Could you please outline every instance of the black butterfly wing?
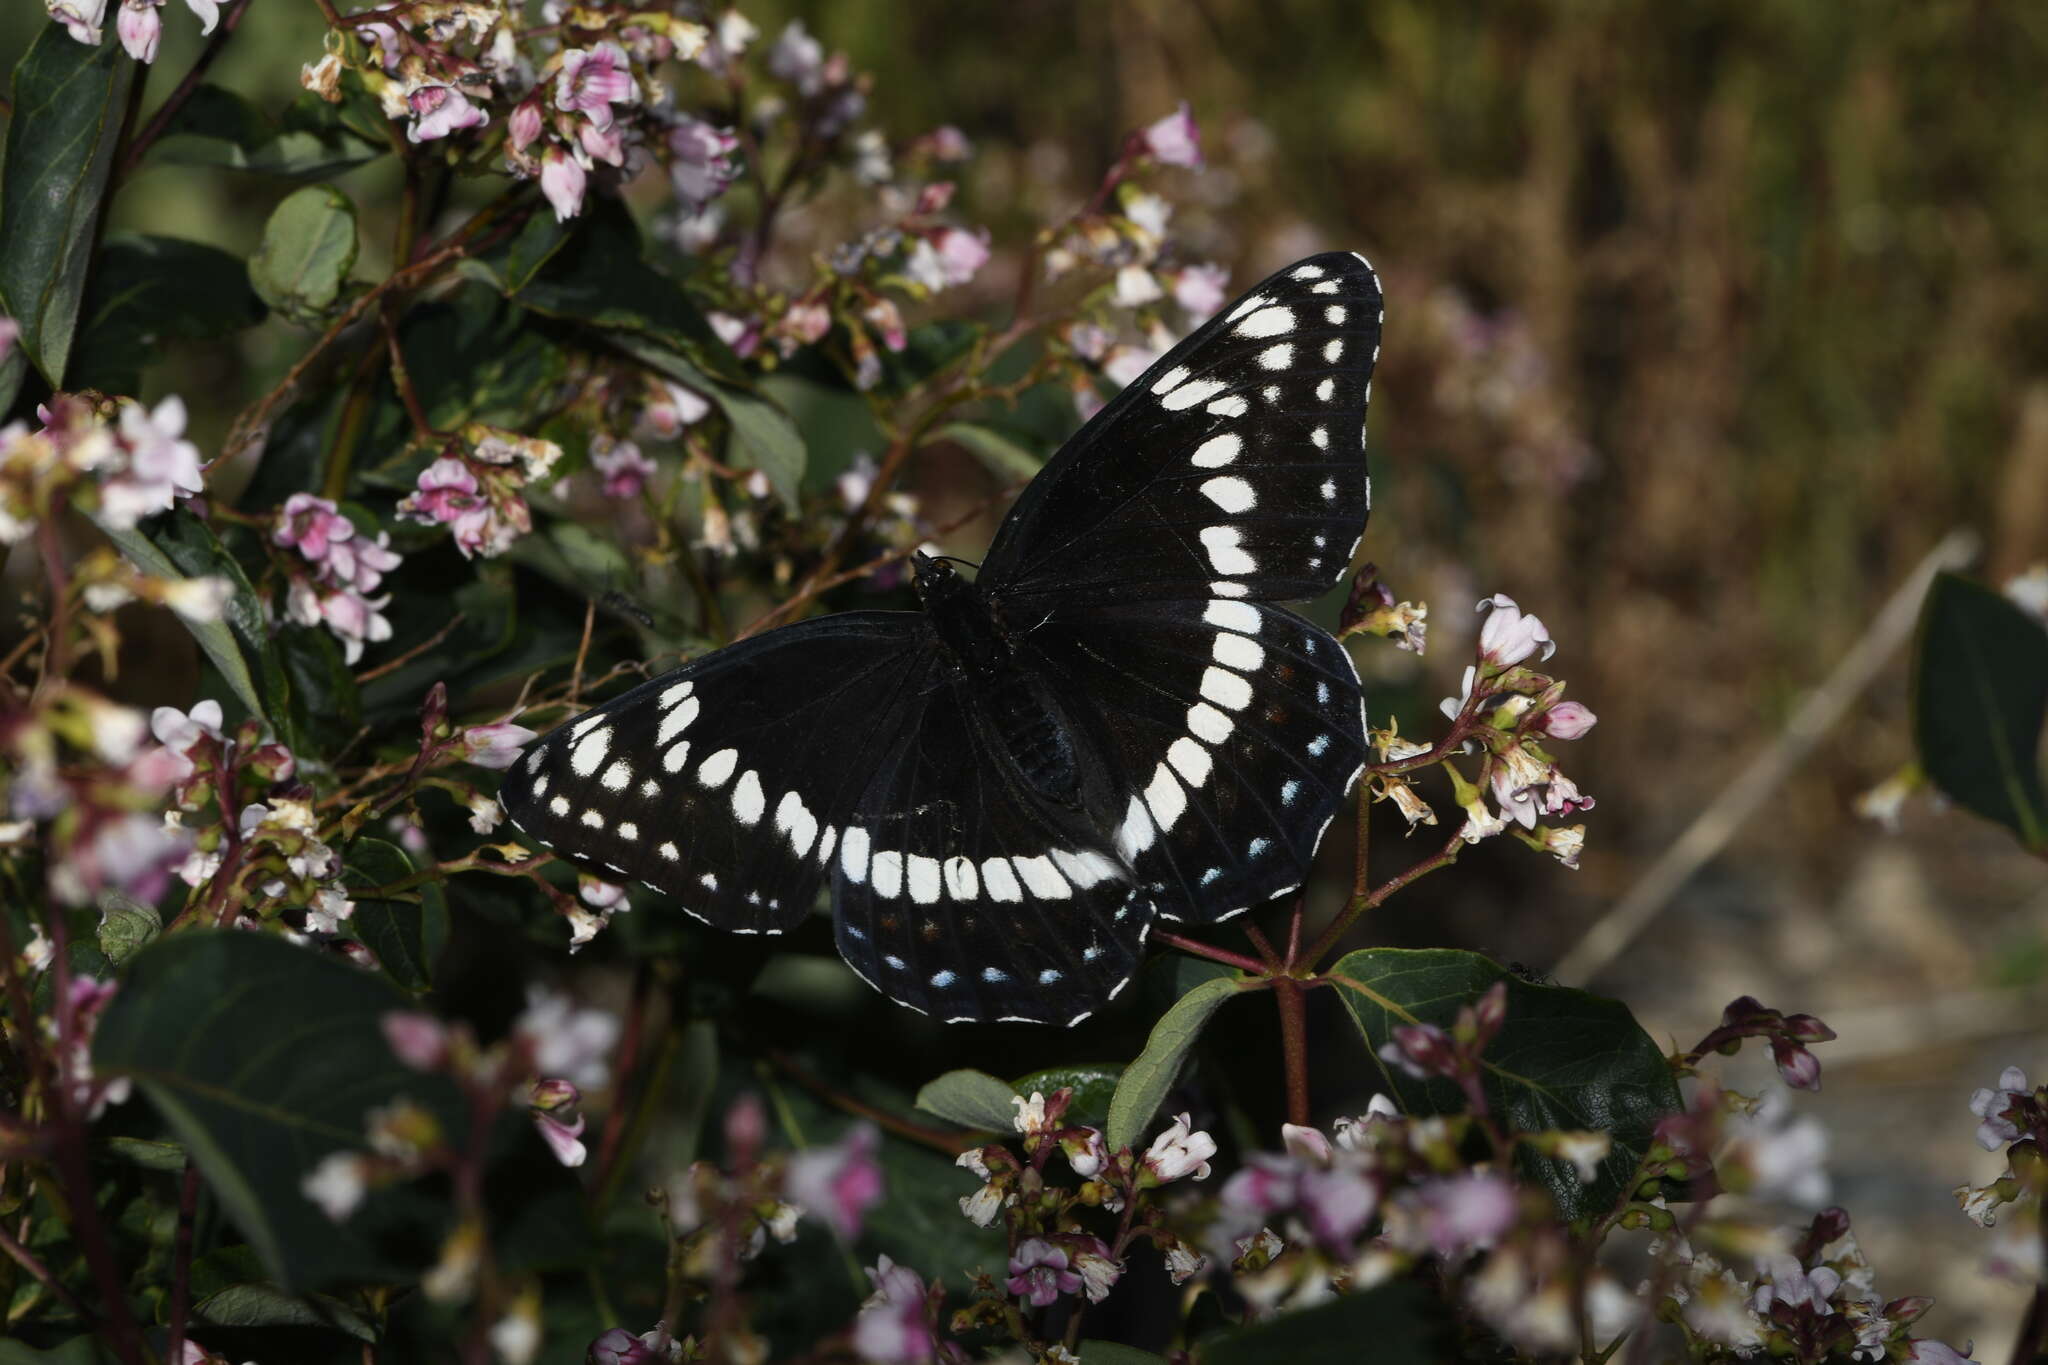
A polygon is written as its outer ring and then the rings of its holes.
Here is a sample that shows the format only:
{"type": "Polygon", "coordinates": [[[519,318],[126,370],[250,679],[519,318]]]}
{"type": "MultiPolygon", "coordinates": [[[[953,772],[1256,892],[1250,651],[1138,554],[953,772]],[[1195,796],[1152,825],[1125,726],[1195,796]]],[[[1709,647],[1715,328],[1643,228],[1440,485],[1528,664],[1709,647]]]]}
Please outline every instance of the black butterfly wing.
{"type": "Polygon", "coordinates": [[[880,754],[915,724],[924,702],[918,689],[937,652],[929,621],[917,613],[857,612],[801,622],[722,649],[633,689],[555,730],[531,747],[505,776],[499,799],[518,828],[595,875],[618,881],[638,881],[673,897],[690,913],[715,927],[745,933],[780,933],[812,910],[849,819],[873,780],[880,754]]]}
{"type": "Polygon", "coordinates": [[[1107,723],[1098,741],[1128,795],[1114,814],[1111,847],[1164,918],[1208,922],[1223,919],[1301,886],[1326,826],[1343,805],[1367,758],[1359,681],[1348,654],[1331,635],[1282,607],[1219,597],[1210,601],[1102,605],[1061,604],[1029,638],[1056,670],[1063,690],[1090,699],[1107,723]]]}
{"type": "Polygon", "coordinates": [[[1377,276],[1362,256],[1326,252],[1278,271],[1187,338],[1108,403],[1035,477],[1007,518],[981,569],[980,584],[993,597],[1017,603],[1020,617],[1036,597],[1128,601],[1230,597],[1285,602],[1318,596],[1343,578],[1362,531],[1369,502],[1364,450],[1366,410],[1384,310],[1377,276]]]}
{"type": "Polygon", "coordinates": [[[936,664],[912,735],[884,752],[832,873],[839,951],[861,976],[893,999],[952,1023],[990,1019],[1064,1024],[1077,1022],[1116,994],[1134,973],[1154,915],[1151,899],[1134,888],[1128,867],[1117,858],[1095,812],[1110,806],[1113,769],[1094,755],[1078,755],[1075,790],[1054,800],[1032,785],[1004,740],[1005,701],[982,683],[936,664]]]}

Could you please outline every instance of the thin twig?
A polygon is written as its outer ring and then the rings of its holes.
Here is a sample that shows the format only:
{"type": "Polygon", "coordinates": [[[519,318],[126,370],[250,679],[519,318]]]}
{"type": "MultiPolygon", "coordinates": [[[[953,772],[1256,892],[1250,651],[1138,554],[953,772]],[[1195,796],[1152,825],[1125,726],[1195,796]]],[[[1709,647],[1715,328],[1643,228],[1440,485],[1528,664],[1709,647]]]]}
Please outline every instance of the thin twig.
{"type": "Polygon", "coordinates": [[[823,1100],[847,1112],[873,1121],[880,1127],[923,1145],[951,1154],[967,1150],[977,1145],[971,1138],[955,1131],[925,1125],[861,1101],[835,1087],[786,1053],[769,1048],[763,1054],[768,1061],[791,1079],[823,1100]]]}
{"type": "Polygon", "coordinates": [[[1937,573],[1964,565],[1977,553],[1977,537],[1966,529],[1949,532],[1924,558],[1887,601],[1867,631],[1824,682],[1805,699],[1770,746],[1757,754],[1635,883],[1558,962],[1552,972],[1564,985],[1585,984],[1599,975],[1644,931],[1700,868],[1719,853],[1841,718],[1852,702],[1873,684],[1889,657],[1909,638],[1929,585],[1937,573]]]}
{"type": "Polygon", "coordinates": [[[1246,972],[1262,976],[1271,970],[1267,964],[1251,957],[1214,946],[1204,942],[1167,931],[1154,929],[1152,937],[1155,941],[1189,954],[1210,959],[1246,972]]]}
{"type": "Polygon", "coordinates": [[[190,98],[233,34],[251,0],[233,0],[228,9],[221,15],[216,29],[194,64],[152,116],[141,132],[129,144],[119,172],[123,181],[135,172],[149,149],[163,134],[172,120],[190,98]]]}
{"type": "Polygon", "coordinates": [[[428,639],[397,657],[356,675],[356,681],[359,686],[390,673],[404,666],[423,653],[439,645],[466,617],[458,611],[441,629],[428,639]]]}
{"type": "Polygon", "coordinates": [[[99,1319],[88,1306],[59,1281],[35,1256],[30,1250],[0,1225],[0,1249],[24,1269],[55,1298],[77,1316],[88,1331],[93,1330],[99,1319]]]}

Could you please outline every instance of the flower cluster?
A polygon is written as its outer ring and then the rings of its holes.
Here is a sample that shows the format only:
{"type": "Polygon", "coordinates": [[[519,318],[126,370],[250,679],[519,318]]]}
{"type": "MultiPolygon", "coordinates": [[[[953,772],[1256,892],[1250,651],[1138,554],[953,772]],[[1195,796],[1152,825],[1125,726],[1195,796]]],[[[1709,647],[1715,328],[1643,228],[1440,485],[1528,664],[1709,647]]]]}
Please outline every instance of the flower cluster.
{"type": "MultiPolygon", "coordinates": [[[[563,1166],[579,1166],[585,1162],[583,1092],[609,1084],[608,1057],[620,1034],[619,1020],[609,1012],[578,1006],[564,994],[534,989],[509,1038],[486,1048],[464,1024],[448,1025],[433,1016],[415,1011],[392,1011],[380,1020],[386,1041],[397,1060],[418,1072],[449,1076],[468,1098],[471,1114],[491,1115],[509,1105],[524,1106],[538,1134],[563,1166]]],[[[344,1149],[329,1153],[304,1179],[303,1192],[337,1222],[349,1217],[372,1188],[432,1171],[456,1171],[486,1156],[451,1138],[431,1112],[403,1098],[366,1116],[366,1150],[344,1149]]],[[[474,1272],[474,1250],[482,1230],[465,1222],[443,1248],[445,1298],[466,1297],[474,1272]]]]}
{"type": "Polygon", "coordinates": [[[324,626],[342,642],[346,662],[353,664],[360,659],[366,644],[391,638],[391,623],[381,614],[391,597],[371,597],[386,573],[400,565],[401,557],[389,548],[389,533],[379,529],[372,540],[331,500],[307,493],[293,493],[277,512],[270,536],[277,546],[298,551],[298,561],[288,561],[287,611],[292,620],[306,627],[324,626]]]}
{"type": "Polygon", "coordinates": [[[534,525],[524,490],[544,483],[563,452],[553,442],[474,423],[464,428],[456,442],[418,474],[415,491],[400,502],[396,510],[401,519],[428,525],[450,525],[458,549],[466,558],[499,556],[534,525]]]}
{"type": "Polygon", "coordinates": [[[1970,1100],[1970,1112],[1978,1118],[1977,1142],[1988,1151],[2004,1150],[2008,1167],[1999,1177],[1978,1188],[1965,1184],[1953,1192],[1964,1212],[1981,1226],[1998,1228],[1998,1239],[1986,1266],[1994,1274],[2024,1284],[2038,1283],[2048,1271],[2040,1228],[2043,1215],[2044,1195],[2048,1195],[2048,1159],[2042,1154],[2048,1146],[2048,1086],[2030,1087],[2024,1070],[2009,1066],[1999,1076],[1995,1086],[1976,1089],[1970,1100]]]}
{"type": "MultiPolygon", "coordinates": [[[[137,61],[147,64],[155,61],[162,31],[161,9],[165,0],[119,0],[120,7],[116,20],[116,32],[126,52],[137,61]]],[[[62,24],[72,38],[82,44],[97,46],[103,39],[103,28],[108,0],[44,0],[51,18],[62,24]]],[[[187,7],[200,19],[203,34],[212,34],[218,21],[220,0],[184,0],[187,7]]]]}
{"type": "Polygon", "coordinates": [[[180,398],[167,397],[152,411],[131,400],[94,400],[75,395],[58,395],[38,409],[39,429],[17,422],[0,431],[0,544],[14,543],[68,502],[114,529],[131,529],[144,517],[165,511],[204,488],[198,448],[183,438],[187,412],[180,398]]]}

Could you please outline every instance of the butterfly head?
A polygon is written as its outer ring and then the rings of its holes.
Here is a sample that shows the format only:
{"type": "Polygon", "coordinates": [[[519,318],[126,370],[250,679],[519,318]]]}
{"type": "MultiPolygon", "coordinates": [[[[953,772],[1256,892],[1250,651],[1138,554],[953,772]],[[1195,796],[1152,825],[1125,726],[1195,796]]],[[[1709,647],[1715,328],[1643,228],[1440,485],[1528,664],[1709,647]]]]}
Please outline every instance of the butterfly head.
{"type": "Polygon", "coordinates": [[[921,602],[928,608],[936,603],[973,589],[971,582],[961,577],[953,566],[956,561],[950,556],[926,554],[920,550],[912,554],[913,583],[921,602]]]}

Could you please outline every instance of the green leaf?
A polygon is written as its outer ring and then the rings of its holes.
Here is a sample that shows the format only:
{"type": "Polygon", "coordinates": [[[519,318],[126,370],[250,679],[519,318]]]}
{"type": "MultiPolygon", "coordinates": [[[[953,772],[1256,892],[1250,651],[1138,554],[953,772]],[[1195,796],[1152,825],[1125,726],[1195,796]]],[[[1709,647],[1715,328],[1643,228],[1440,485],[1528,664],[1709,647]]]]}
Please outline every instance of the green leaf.
{"type": "Polygon", "coordinates": [[[1185,1058],[1213,1013],[1239,990],[1239,977],[1231,976],[1207,980],[1180,997],[1157,1021],[1140,1056],[1126,1068],[1109,1107],[1105,1143],[1111,1151],[1137,1144],[1178,1075],[1185,1058]]]}
{"type": "Polygon", "coordinates": [[[425,992],[433,984],[433,969],[449,938],[450,924],[444,889],[437,883],[428,883],[390,899],[361,898],[365,891],[394,883],[412,874],[416,869],[400,848],[377,838],[359,838],[350,847],[345,858],[344,879],[357,908],[349,922],[358,938],[375,954],[388,975],[400,986],[415,993],[425,992]]]}
{"type": "Polygon", "coordinates": [[[2032,850],[2048,849],[2048,801],[2044,801],[2039,759],[2044,712],[2048,712],[2048,633],[2038,621],[1993,588],[1945,572],[1934,579],[1921,619],[1914,672],[1914,723],[1921,768],[1948,795],[1965,808],[2014,832],[2032,850]]]}
{"type": "Polygon", "coordinates": [[[1375,1365],[1435,1365],[1458,1357],[1438,1324],[1430,1316],[1425,1295],[1417,1285],[1397,1281],[1296,1312],[1284,1314],[1234,1332],[1210,1344],[1199,1353],[1200,1365],[1268,1365],[1272,1361],[1293,1365],[1350,1365],[1364,1359],[1375,1365]]]}
{"type": "Polygon", "coordinates": [[[337,638],[324,629],[291,624],[279,629],[275,646],[290,689],[292,726],[298,738],[291,744],[296,753],[331,754],[350,741],[361,728],[361,705],[358,687],[337,638]]]}
{"type": "Polygon", "coordinates": [[[100,250],[85,297],[71,381],[72,387],[124,394],[138,394],[142,369],[163,357],[174,343],[209,340],[238,332],[263,321],[266,309],[250,287],[247,269],[240,257],[208,245],[169,237],[123,234],[108,237],[100,250]]]}
{"type": "Polygon", "coordinates": [[[22,328],[18,345],[54,388],[62,387],[84,291],[95,230],[115,152],[128,87],[135,65],[112,40],[93,47],[77,43],[57,24],[45,24],[14,70],[12,115],[7,131],[4,170],[0,170],[0,308],[22,328]]]}
{"type": "Polygon", "coordinates": [[[1025,481],[1034,477],[1043,466],[1043,458],[1009,436],[993,428],[971,422],[953,422],[933,431],[930,439],[951,441],[963,447],[994,475],[1008,481],[1025,481]]]}
{"type": "Polygon", "coordinates": [[[163,1172],[183,1172],[187,1159],[184,1149],[175,1143],[142,1139],[116,1135],[107,1140],[107,1150],[109,1154],[144,1169],[163,1172]]]}
{"type": "Polygon", "coordinates": [[[280,129],[254,103],[217,85],[203,84],[195,88],[150,152],[147,163],[215,166],[290,180],[316,180],[334,175],[389,153],[389,144],[369,142],[343,124],[341,112],[310,93],[302,93],[289,108],[280,129]]]}
{"type": "Polygon", "coordinates": [[[340,191],[329,185],[312,185],[288,195],[271,214],[261,242],[248,264],[249,281],[263,301],[288,319],[304,322],[316,321],[336,304],[357,257],[357,230],[354,204],[340,191]]]}
{"type": "Polygon", "coordinates": [[[765,473],[787,511],[795,513],[808,451],[794,422],[774,403],[746,390],[714,381],[684,357],[656,343],[624,334],[608,338],[618,347],[652,369],[700,391],[722,410],[732,427],[733,445],[727,457],[740,468],[757,469],[765,473]]]}
{"type": "Polygon", "coordinates": [[[117,966],[123,965],[161,932],[162,920],[156,908],[118,891],[108,890],[101,894],[99,906],[102,916],[96,937],[108,960],[117,966]]]}
{"type": "Polygon", "coordinates": [[[551,212],[536,212],[530,216],[517,232],[460,263],[458,273],[487,282],[510,297],[531,286],[539,272],[571,239],[574,224],[557,220],[551,212]]]}
{"type": "Polygon", "coordinates": [[[137,956],[95,1034],[94,1065],[105,1074],[130,1077],[190,1153],[227,1215],[260,1257],[270,1279],[290,1291],[346,1280],[394,1282],[418,1270],[394,1255],[431,1258],[438,1236],[413,1226],[400,1236],[377,1213],[403,1203],[405,1188],[374,1195],[350,1220],[332,1223],[300,1188],[305,1175],[329,1152],[363,1145],[366,1113],[405,1094],[452,1123],[460,1103],[447,1079],[413,1072],[391,1056],[378,1020],[411,1002],[380,977],[269,935],[197,929],[166,937],[137,956]]]}
{"type": "MultiPolygon", "coordinates": [[[[247,580],[236,567],[237,592],[224,611],[223,621],[204,622],[178,617],[252,716],[267,719],[265,703],[236,638],[236,630],[252,621],[256,629],[268,632],[261,619],[262,608],[247,580]]],[[[170,557],[139,530],[114,528],[101,523],[99,528],[142,571],[154,577],[177,580],[187,577],[170,557]]],[[[171,514],[172,520],[191,517],[181,509],[171,514]]]]}
{"type": "MultiPolygon", "coordinates": [[[[79,1337],[47,1350],[38,1350],[18,1341],[0,1340],[0,1365],[93,1365],[106,1358],[93,1337],[79,1337]]],[[[108,47],[117,46],[109,42],[108,47]]]]}
{"type": "MultiPolygon", "coordinates": [[[[1592,1184],[1582,1183],[1570,1163],[1522,1154],[1523,1173],[1546,1186],[1566,1219],[1605,1212],[1621,1199],[1659,1119],[1680,1109],[1680,1095],[1661,1050],[1620,1002],[1573,989],[1530,984],[1479,954],[1449,949],[1369,949],[1348,954],[1329,973],[1340,981],[1342,996],[1373,1053],[1392,1039],[1392,1028],[1421,1021],[1449,1028],[1460,1006],[1474,1002],[1497,981],[1507,982],[1507,1020],[1483,1056],[1483,1084],[1491,1112],[1513,1131],[1598,1130],[1609,1133],[1613,1146],[1592,1184]]],[[[1382,1066],[1383,1081],[1407,1114],[1462,1113],[1468,1108],[1462,1091],[1450,1080],[1419,1081],[1392,1067],[1382,1066]]]]}
{"type": "Polygon", "coordinates": [[[1012,1132],[1017,1109],[1013,1103],[1017,1091],[995,1077],[974,1069],[960,1069],[945,1073],[920,1089],[914,1101],[916,1107],[964,1127],[981,1131],[1012,1132]]]}
{"type": "Polygon", "coordinates": [[[1165,1358],[1156,1354],[1123,1344],[1093,1339],[1084,1339],[1079,1345],[1079,1355],[1086,1365],[1167,1365],[1165,1358]]]}
{"type": "Polygon", "coordinates": [[[1071,1088],[1072,1094],[1063,1122],[1100,1128],[1104,1126],[1113,1095],[1124,1069],[1119,1063],[1057,1067],[1037,1071],[1017,1080],[1012,1086],[1015,1093],[1028,1096],[1034,1092],[1050,1095],[1059,1088],[1071,1088]]]}
{"type": "Polygon", "coordinates": [[[373,1323],[341,1301],[326,1295],[294,1295],[268,1283],[255,1282],[233,1285],[194,1302],[193,1311],[198,1320],[223,1327],[306,1327],[332,1330],[365,1342],[375,1342],[379,1336],[373,1323]]]}

